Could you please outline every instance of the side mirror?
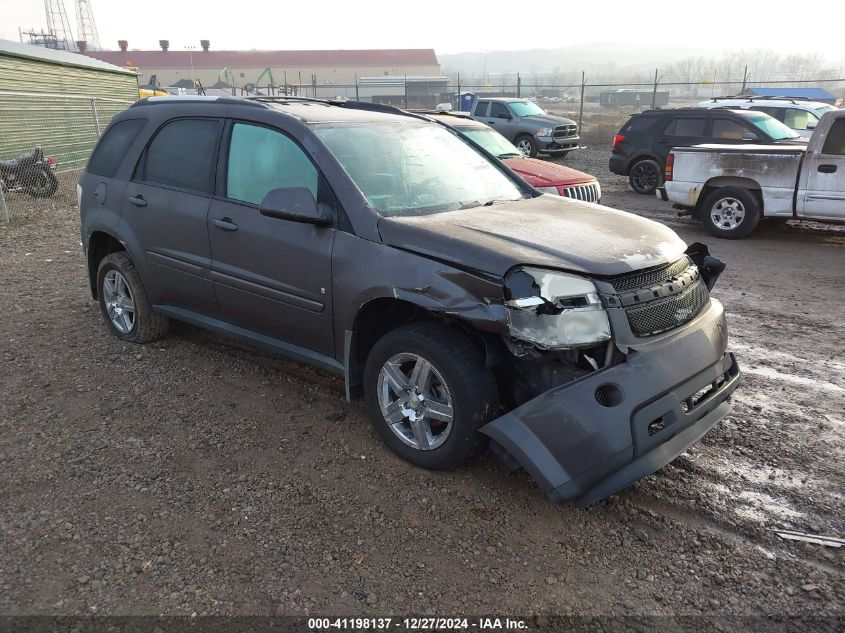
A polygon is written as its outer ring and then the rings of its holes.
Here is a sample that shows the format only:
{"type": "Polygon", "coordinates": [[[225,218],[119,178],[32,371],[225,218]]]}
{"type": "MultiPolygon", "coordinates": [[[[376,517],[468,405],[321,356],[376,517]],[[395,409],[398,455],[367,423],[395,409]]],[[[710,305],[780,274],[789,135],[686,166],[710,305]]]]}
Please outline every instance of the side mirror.
{"type": "Polygon", "coordinates": [[[310,189],[303,187],[290,187],[273,189],[265,195],[259,207],[259,212],[264,216],[297,222],[325,226],[331,225],[334,221],[333,213],[324,205],[318,205],[310,189]]]}
{"type": "Polygon", "coordinates": [[[806,129],[808,130],[812,130],[816,128],[817,126],[818,121],[815,119],[811,119],[807,122],[806,129]]]}
{"type": "Polygon", "coordinates": [[[758,141],[759,137],[756,133],[752,132],[743,132],[741,140],[747,142],[751,142],[758,141]]]}

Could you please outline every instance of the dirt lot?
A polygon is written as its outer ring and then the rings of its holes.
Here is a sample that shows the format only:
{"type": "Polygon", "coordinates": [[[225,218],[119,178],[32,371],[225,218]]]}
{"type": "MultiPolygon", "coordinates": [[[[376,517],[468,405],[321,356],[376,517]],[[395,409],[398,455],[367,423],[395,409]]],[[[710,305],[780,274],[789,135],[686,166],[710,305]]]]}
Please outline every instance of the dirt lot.
{"type": "Polygon", "coordinates": [[[0,228],[0,458],[5,483],[0,494],[0,614],[547,614],[838,615],[813,625],[833,631],[845,615],[845,550],[782,541],[770,531],[778,526],[842,537],[845,482],[845,317],[845,231],[821,225],[767,227],[739,243],[712,239],[692,221],[677,219],[668,205],[627,191],[625,180],[607,174],[605,150],[585,150],[565,161],[600,176],[605,203],[669,223],[688,241],[704,241],[729,264],[714,293],[727,307],[732,344],[745,373],[731,416],[676,462],[630,489],[585,511],[550,504],[525,473],[506,474],[491,456],[451,473],[429,473],[404,463],[383,448],[359,404],[345,403],[340,380],[183,325],[161,343],[140,348],[111,338],[88,292],[75,209],[39,210],[0,228]]]}

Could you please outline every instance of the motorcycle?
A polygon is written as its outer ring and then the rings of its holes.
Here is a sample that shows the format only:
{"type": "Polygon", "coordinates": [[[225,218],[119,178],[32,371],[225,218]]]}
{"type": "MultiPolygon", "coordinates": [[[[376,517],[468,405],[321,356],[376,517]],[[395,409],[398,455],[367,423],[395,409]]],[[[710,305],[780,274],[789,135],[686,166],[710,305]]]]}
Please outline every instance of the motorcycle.
{"type": "Polygon", "coordinates": [[[48,198],[53,196],[58,188],[58,180],[54,172],[56,165],[56,159],[51,156],[45,157],[40,146],[11,160],[0,160],[0,186],[4,192],[22,192],[36,198],[48,198]]]}

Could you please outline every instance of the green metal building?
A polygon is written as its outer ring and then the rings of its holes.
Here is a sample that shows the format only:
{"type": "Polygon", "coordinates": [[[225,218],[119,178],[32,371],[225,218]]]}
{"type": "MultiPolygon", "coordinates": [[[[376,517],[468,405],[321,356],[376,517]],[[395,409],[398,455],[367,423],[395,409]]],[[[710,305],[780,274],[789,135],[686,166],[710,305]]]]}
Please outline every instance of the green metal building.
{"type": "Polygon", "coordinates": [[[96,141],[113,116],[138,99],[138,80],[135,72],[82,55],[7,41],[0,39],[0,159],[7,159],[30,150],[39,144],[46,154],[56,157],[59,172],[70,171],[84,167],[96,141]]]}

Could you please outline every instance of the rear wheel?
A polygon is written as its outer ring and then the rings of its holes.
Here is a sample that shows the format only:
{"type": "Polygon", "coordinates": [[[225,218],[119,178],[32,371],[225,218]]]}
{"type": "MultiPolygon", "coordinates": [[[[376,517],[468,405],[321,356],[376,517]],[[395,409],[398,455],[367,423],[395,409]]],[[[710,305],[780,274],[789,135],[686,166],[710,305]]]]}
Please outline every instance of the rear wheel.
{"type": "Polygon", "coordinates": [[[40,163],[28,170],[23,177],[25,180],[25,191],[34,198],[48,198],[53,196],[56,192],[58,188],[58,182],[57,178],[51,169],[42,163],[40,163]]]}
{"type": "Polygon", "coordinates": [[[739,239],[747,236],[758,226],[762,214],[761,205],[756,195],[748,189],[737,187],[725,187],[713,191],[705,199],[702,206],[702,218],[707,229],[713,236],[729,239],[739,239]]]}
{"type": "Polygon", "coordinates": [[[634,191],[641,194],[653,194],[662,181],[660,164],[654,160],[647,159],[639,161],[632,166],[629,172],[629,183],[634,191]]]}
{"type": "Polygon", "coordinates": [[[522,154],[529,157],[536,157],[537,153],[537,149],[536,142],[532,136],[526,134],[518,137],[515,144],[522,154]]]}
{"type": "Polygon", "coordinates": [[[492,373],[486,368],[480,351],[461,333],[436,322],[423,322],[402,327],[390,332],[377,342],[369,354],[364,370],[364,387],[369,415],[382,440],[395,452],[409,462],[427,469],[440,470],[454,467],[476,454],[486,445],[485,438],[477,430],[498,412],[498,393],[492,373]]]}
{"type": "Polygon", "coordinates": [[[163,337],[168,331],[170,322],[168,318],[153,311],[139,274],[127,252],[117,252],[105,256],[98,267],[97,286],[100,306],[105,319],[113,334],[123,340],[138,343],[148,343],[163,337]]]}

